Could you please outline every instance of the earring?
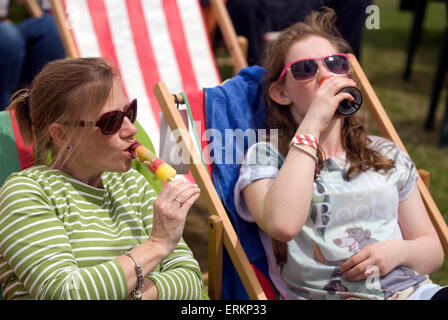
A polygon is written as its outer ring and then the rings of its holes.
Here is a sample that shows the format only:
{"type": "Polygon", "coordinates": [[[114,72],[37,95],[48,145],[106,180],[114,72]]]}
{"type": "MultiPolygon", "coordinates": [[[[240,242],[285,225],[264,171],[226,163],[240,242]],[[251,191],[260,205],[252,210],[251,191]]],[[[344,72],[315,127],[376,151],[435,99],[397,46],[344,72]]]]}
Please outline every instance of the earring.
{"type": "Polygon", "coordinates": [[[69,151],[71,150],[71,146],[69,145],[65,148],[69,151]]]}

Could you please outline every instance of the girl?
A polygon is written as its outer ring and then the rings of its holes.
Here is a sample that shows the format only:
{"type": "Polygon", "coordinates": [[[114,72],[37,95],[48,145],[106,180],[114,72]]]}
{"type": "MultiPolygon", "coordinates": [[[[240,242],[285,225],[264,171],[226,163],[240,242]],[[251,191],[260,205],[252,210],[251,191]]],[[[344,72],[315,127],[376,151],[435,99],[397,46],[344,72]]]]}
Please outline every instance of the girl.
{"type": "Polygon", "coordinates": [[[431,223],[416,185],[417,176],[414,165],[407,155],[390,141],[379,137],[370,136],[358,115],[342,117],[335,111],[342,100],[354,100],[350,94],[338,92],[343,88],[357,85],[350,77],[349,46],[334,28],[335,12],[327,7],[317,12],[312,12],[303,23],[298,23],[284,30],[268,49],[265,60],[266,72],[264,90],[269,126],[278,130],[278,141],[272,136],[270,143],[257,143],[248,149],[235,190],[235,203],[240,216],[248,221],[256,222],[260,228],[260,236],[267,254],[271,278],[283,299],[375,299],[408,298],[429,299],[441,288],[431,283],[426,275],[438,269],[443,261],[443,252],[437,235],[431,223]],[[287,254],[282,249],[287,242],[287,254]]]}

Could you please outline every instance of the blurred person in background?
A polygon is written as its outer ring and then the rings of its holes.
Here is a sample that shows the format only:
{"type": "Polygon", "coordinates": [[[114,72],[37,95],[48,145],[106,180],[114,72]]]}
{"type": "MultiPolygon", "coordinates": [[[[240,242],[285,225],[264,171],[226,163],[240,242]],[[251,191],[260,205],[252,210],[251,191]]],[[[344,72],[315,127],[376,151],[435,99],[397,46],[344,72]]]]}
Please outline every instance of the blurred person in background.
{"type": "MultiPolygon", "coordinates": [[[[65,57],[64,49],[58,33],[57,27],[53,15],[48,11],[50,8],[48,1],[42,1],[42,7],[45,14],[41,17],[30,17],[16,24],[11,21],[9,16],[12,3],[8,0],[0,0],[0,107],[0,111],[6,108],[9,103],[10,96],[17,90],[31,84],[32,80],[47,62],[65,57]]],[[[15,0],[14,2],[19,5],[23,4],[24,0],[15,0]]]]}
{"type": "Polygon", "coordinates": [[[278,0],[274,1],[266,0],[227,0],[226,4],[237,34],[244,36],[248,39],[248,65],[261,64],[264,45],[269,39],[268,35],[272,32],[277,32],[297,22],[302,21],[307,14],[313,10],[319,9],[322,6],[327,6],[333,8],[337,15],[336,26],[342,36],[350,45],[353,49],[355,55],[359,60],[363,28],[366,17],[366,8],[371,4],[372,0],[302,0],[298,1],[284,0],[278,0]]]}

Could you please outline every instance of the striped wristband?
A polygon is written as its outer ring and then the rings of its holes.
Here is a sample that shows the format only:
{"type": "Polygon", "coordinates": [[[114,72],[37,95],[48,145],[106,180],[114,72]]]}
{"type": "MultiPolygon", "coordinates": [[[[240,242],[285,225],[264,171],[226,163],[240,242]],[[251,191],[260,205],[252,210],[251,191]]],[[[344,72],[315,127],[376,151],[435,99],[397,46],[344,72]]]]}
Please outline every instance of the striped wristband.
{"type": "Polygon", "coordinates": [[[318,145],[319,143],[317,138],[311,135],[297,135],[299,136],[295,136],[291,141],[290,146],[293,145],[297,144],[302,145],[308,145],[312,147],[317,150],[318,149],[318,145]]]}

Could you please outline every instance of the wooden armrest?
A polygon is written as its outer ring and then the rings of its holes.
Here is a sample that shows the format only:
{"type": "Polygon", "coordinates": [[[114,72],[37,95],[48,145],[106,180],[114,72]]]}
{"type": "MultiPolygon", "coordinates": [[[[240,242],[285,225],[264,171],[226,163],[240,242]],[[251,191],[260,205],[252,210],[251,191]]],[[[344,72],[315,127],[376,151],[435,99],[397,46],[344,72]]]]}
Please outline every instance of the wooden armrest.
{"type": "Polygon", "coordinates": [[[430,185],[430,173],[426,170],[422,169],[418,169],[417,171],[420,177],[428,189],[429,191],[430,185]]]}

